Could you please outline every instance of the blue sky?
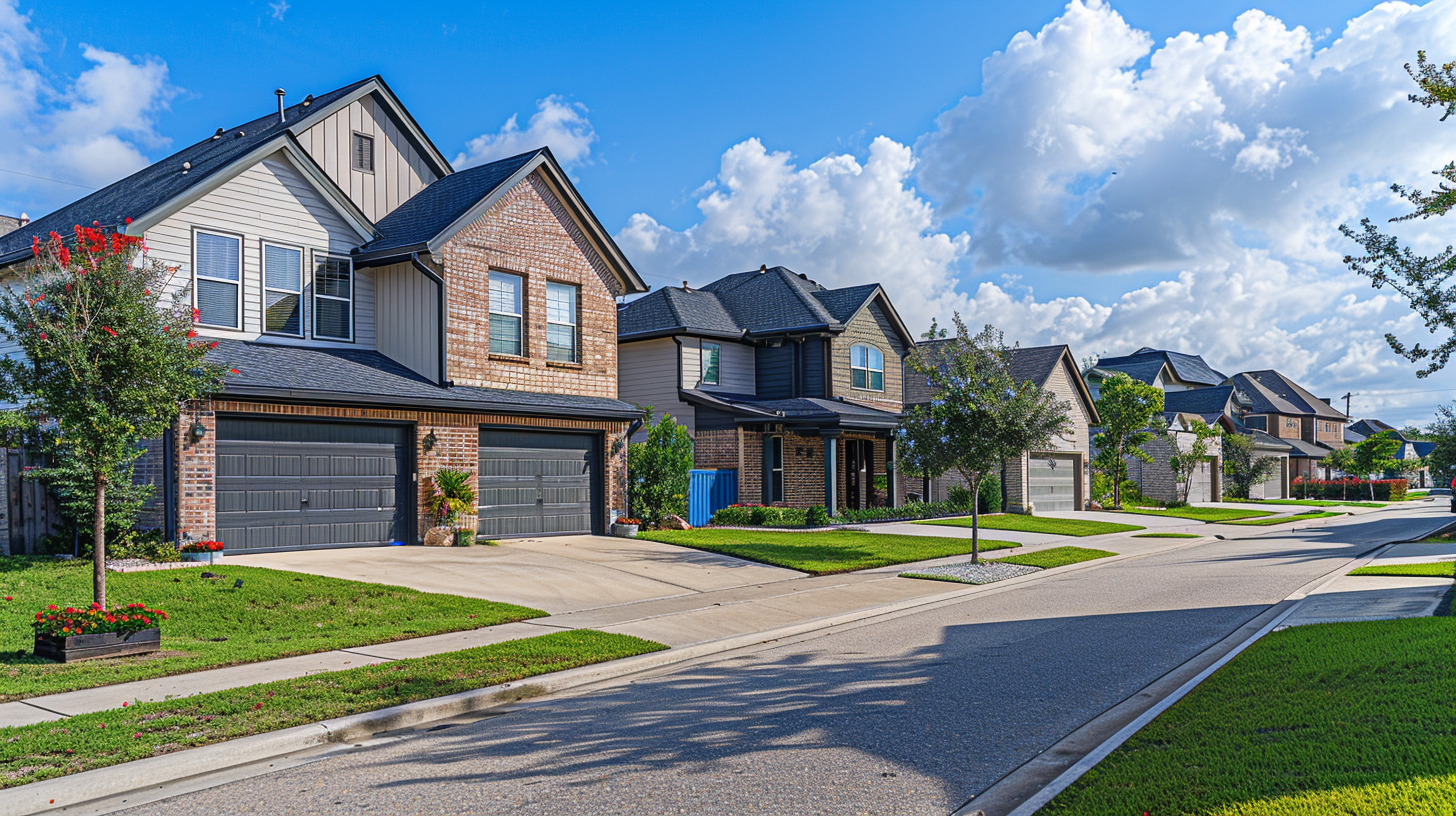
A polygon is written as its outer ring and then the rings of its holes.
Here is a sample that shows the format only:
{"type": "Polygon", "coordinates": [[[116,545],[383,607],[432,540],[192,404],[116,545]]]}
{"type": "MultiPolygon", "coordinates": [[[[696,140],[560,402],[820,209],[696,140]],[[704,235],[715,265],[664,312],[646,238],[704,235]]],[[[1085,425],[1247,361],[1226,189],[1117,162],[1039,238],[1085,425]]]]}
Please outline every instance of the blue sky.
{"type": "MultiPolygon", "coordinates": [[[[1404,307],[1344,273],[1333,225],[1390,207],[1378,190],[1391,180],[1415,181],[1440,164],[1449,133],[1390,101],[1408,90],[1398,65],[1418,48],[1451,41],[1451,3],[1372,10],[1372,2],[1075,2],[621,4],[433,3],[133,3],[124,16],[97,14],[95,4],[1,0],[0,41],[17,53],[0,85],[0,112],[23,110],[0,128],[0,168],[94,187],[212,132],[268,112],[279,85],[294,99],[381,73],[447,156],[477,160],[537,134],[528,124],[543,99],[568,120],[578,147],[569,169],[588,201],[652,283],[702,282],[726,271],[780,261],[834,286],[881,279],[914,325],[959,310],[973,322],[994,322],[1023,343],[1069,342],[1079,355],[1124,352],[1148,343],[1202,354],[1229,372],[1274,366],[1323,390],[1369,392],[1366,408],[1396,422],[1426,416],[1456,379],[1419,380],[1383,346],[1383,331],[1411,328],[1404,307]],[[1403,144],[1349,131],[1366,121],[1391,123],[1403,144]],[[130,101],[128,106],[67,101],[72,86],[130,101]],[[95,140],[66,146],[54,134],[78,122],[95,140]],[[516,137],[501,130],[515,116],[516,137]]],[[[0,212],[46,212],[85,190],[0,171],[0,212]]],[[[1446,241],[1438,229],[1417,239],[1446,241]]]]}

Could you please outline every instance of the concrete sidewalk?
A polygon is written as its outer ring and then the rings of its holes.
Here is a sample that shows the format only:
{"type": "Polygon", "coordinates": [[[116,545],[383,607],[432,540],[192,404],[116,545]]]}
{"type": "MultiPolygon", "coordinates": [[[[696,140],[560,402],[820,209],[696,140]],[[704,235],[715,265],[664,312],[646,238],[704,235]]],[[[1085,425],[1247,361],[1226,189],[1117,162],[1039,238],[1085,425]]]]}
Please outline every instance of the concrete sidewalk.
{"type": "MultiPolygon", "coordinates": [[[[1291,616],[1283,622],[1287,626],[1321,623],[1383,620],[1432,616],[1453,585],[1452,579],[1443,577],[1352,575],[1344,573],[1311,593],[1291,616]]],[[[1351,568],[1440,562],[1456,560],[1456,544],[1427,544],[1418,542],[1391,545],[1351,568]]]]}

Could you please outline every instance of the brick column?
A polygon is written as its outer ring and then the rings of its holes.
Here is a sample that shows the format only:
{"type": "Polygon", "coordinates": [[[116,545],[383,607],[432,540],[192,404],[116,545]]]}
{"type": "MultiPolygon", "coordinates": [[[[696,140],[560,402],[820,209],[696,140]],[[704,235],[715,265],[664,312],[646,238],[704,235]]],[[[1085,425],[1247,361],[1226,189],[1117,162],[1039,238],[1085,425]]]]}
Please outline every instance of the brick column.
{"type": "Polygon", "coordinates": [[[212,401],[206,400],[185,405],[174,429],[174,436],[177,466],[177,533],[179,538],[186,534],[195,539],[210,539],[216,536],[215,482],[216,474],[216,419],[212,401]],[[201,426],[201,436],[197,439],[193,431],[194,426],[201,426]]]}

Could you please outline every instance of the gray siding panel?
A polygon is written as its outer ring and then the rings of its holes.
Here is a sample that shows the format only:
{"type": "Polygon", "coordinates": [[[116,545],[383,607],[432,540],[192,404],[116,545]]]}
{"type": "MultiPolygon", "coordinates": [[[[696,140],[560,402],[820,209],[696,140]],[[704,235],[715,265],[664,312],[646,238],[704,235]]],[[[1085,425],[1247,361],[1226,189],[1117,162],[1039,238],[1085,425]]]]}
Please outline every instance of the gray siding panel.
{"type": "Polygon", "coordinates": [[[439,329],[439,286],[410,264],[397,264],[375,270],[377,301],[377,350],[432,381],[438,377],[440,344],[439,329]]]}
{"type": "MultiPolygon", "coordinates": [[[[669,414],[690,433],[696,433],[694,407],[680,400],[678,390],[678,347],[670,337],[622,344],[618,349],[618,398],[641,407],[652,406],[655,410],[654,420],[663,413],[669,414]]],[[[644,429],[634,438],[641,442],[646,433],[644,429]]]]}
{"type": "Polygon", "coordinates": [[[793,398],[793,348],[790,343],[777,347],[760,347],[756,349],[756,393],[759,397],[771,399],[793,398]]]}

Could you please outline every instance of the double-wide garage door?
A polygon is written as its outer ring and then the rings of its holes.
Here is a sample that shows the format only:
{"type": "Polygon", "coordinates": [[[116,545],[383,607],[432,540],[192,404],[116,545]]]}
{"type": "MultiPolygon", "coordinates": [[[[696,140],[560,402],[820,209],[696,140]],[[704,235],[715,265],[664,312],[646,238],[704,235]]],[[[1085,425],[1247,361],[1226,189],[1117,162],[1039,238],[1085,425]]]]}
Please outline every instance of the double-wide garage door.
{"type": "Polygon", "coordinates": [[[602,499],[599,439],[596,435],[533,431],[481,430],[479,452],[479,535],[484,538],[593,532],[593,520],[599,518],[602,499]]]}
{"type": "Polygon", "coordinates": [[[376,545],[412,540],[409,523],[412,487],[406,462],[409,429],[404,426],[221,417],[218,421],[216,447],[216,534],[229,552],[376,545]]]}
{"type": "Polygon", "coordinates": [[[1078,510],[1077,487],[1080,476],[1077,457],[1073,455],[1033,453],[1029,455],[1028,498],[1034,505],[1036,512],[1078,510]]]}

